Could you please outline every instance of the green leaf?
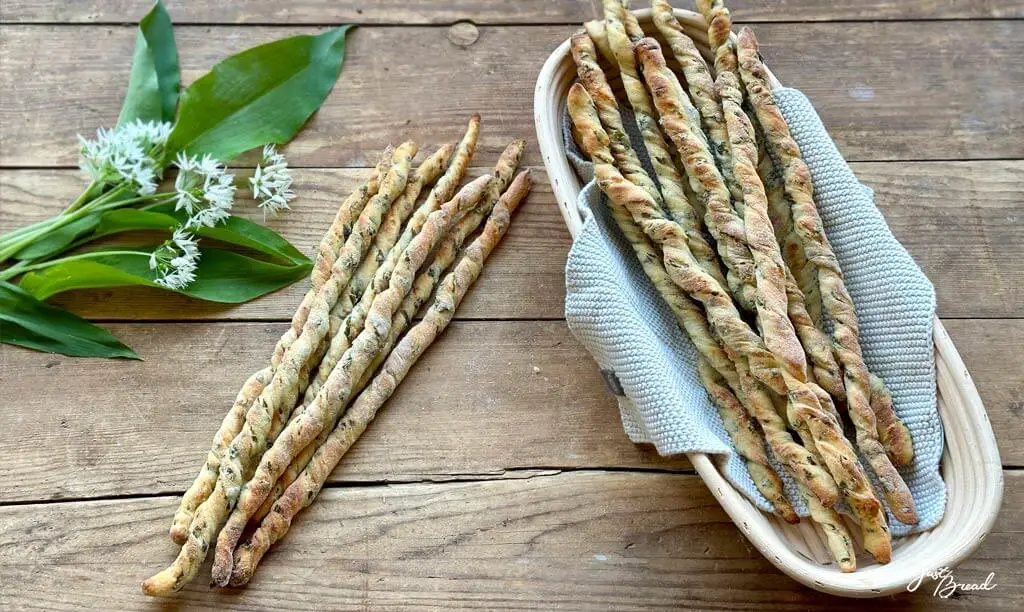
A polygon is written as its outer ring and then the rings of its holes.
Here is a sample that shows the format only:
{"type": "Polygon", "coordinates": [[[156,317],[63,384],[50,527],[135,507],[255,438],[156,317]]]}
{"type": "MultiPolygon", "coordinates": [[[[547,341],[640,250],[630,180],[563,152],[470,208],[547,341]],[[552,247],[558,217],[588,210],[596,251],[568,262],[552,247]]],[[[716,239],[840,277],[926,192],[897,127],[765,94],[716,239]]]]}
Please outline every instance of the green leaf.
{"type": "Polygon", "coordinates": [[[0,342],[48,352],[77,357],[96,357],[141,359],[136,353],[105,330],[63,309],[41,302],[20,288],[7,282],[0,282],[0,342]]]}
{"type": "Polygon", "coordinates": [[[177,52],[170,16],[161,1],[157,0],[150,12],[140,21],[127,92],[118,121],[118,126],[136,119],[169,122],[173,121],[180,88],[180,75],[177,52]]]}
{"type": "Polygon", "coordinates": [[[269,143],[286,143],[297,133],[330,92],[341,70],[346,33],[351,26],[346,25],[332,29],[317,36],[304,35],[287,38],[252,48],[231,57],[218,64],[184,91],[176,124],[169,138],[166,150],[169,157],[181,151],[196,155],[209,154],[225,163],[244,151],[269,143]]]}
{"type": "MultiPolygon", "coordinates": [[[[195,279],[187,288],[176,292],[195,298],[218,303],[243,303],[286,286],[306,276],[312,268],[312,264],[280,265],[254,259],[232,251],[203,248],[195,279]]],[[[101,250],[87,258],[62,262],[27,274],[21,279],[20,286],[31,295],[41,300],[68,290],[102,288],[122,286],[145,286],[163,288],[155,282],[155,275],[148,265],[148,250],[130,254],[117,252],[106,255],[101,250]]]]}

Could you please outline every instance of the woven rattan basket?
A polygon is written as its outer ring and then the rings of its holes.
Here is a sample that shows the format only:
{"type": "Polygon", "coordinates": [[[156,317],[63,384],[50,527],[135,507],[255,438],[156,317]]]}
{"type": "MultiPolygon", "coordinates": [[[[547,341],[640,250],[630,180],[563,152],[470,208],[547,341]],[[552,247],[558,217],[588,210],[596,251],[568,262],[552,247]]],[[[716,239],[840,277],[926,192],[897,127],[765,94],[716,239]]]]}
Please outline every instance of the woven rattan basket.
{"type": "MultiPolygon", "coordinates": [[[[947,506],[942,522],[928,532],[894,539],[893,561],[885,565],[875,564],[868,554],[859,554],[857,572],[842,574],[832,562],[819,530],[805,520],[794,527],[758,510],[725,479],[707,454],[689,454],[690,461],[715,497],[750,542],[773,564],[800,583],[824,592],[849,597],[875,597],[903,591],[924,572],[961,563],[984,540],[996,517],[1002,497],[1003,476],[995,438],[980,398],[970,376],[939,319],[934,324],[939,414],[945,429],[945,448],[940,467],[948,489],[947,506]]],[[[539,74],[535,93],[534,112],[539,145],[557,203],[571,234],[576,235],[583,225],[576,204],[581,185],[566,157],[561,128],[567,92],[576,76],[567,40],[552,53],[539,74]]],[[[705,20],[691,11],[676,10],[677,17],[705,56],[709,57],[705,20]]],[[[646,31],[654,35],[649,9],[635,12],[646,31]]]]}

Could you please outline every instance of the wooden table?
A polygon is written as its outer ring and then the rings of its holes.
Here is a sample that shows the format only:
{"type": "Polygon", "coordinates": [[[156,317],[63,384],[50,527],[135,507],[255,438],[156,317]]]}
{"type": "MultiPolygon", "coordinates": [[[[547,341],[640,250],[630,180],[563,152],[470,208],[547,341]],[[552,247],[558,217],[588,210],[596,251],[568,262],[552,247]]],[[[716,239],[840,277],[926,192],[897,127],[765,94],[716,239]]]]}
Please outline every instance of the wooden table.
{"type": "MultiPolygon", "coordinates": [[[[584,608],[617,609],[649,607],[782,610],[860,610],[867,604],[820,595],[781,575],[745,541],[683,459],[664,459],[627,441],[597,368],[563,323],[563,268],[569,241],[539,162],[531,111],[535,75],[549,52],[595,12],[589,0],[388,0],[373,2],[310,0],[229,2],[169,1],[186,82],[229,53],[278,37],[348,21],[363,25],[351,35],[342,78],[319,114],[287,151],[298,170],[295,210],[268,223],[309,253],[340,199],[358,183],[383,145],[411,136],[426,149],[458,137],[469,114],[480,111],[485,121],[476,165],[482,173],[512,136],[531,141],[524,163],[537,169],[537,186],[453,323],[335,473],[325,491],[263,563],[249,589],[212,591],[201,577],[175,599],[185,605],[238,609],[584,608]]],[[[871,609],[1020,609],[1024,602],[1024,418],[1024,201],[1024,8],[1015,0],[864,0],[853,2],[733,0],[737,23],[754,23],[769,63],[781,80],[806,92],[859,177],[872,188],[891,228],[937,286],[940,314],[978,384],[999,441],[1007,480],[1004,508],[991,536],[956,573],[959,581],[979,582],[994,571],[997,589],[941,601],[926,590],[871,602],[871,609]]],[[[3,347],[0,360],[3,484],[0,488],[0,609],[158,609],[173,605],[141,596],[139,582],[171,560],[177,549],[166,536],[170,518],[239,385],[264,362],[306,287],[301,283],[250,304],[227,308],[142,290],[91,291],[62,296],[57,302],[108,326],[146,359],[135,363],[74,359],[3,347]]],[[[0,232],[55,213],[80,185],[74,136],[115,122],[128,72],[136,19],[147,10],[147,0],[95,2],[3,0],[0,34],[0,232]]]]}

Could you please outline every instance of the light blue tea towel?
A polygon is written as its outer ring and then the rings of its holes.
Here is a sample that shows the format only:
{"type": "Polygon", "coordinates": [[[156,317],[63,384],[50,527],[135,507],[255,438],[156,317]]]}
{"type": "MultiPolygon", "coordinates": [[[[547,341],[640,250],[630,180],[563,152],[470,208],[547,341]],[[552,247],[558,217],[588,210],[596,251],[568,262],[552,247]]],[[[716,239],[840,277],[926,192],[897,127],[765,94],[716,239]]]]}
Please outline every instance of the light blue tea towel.
{"type": "MultiPolygon", "coordinates": [[[[676,324],[671,311],[651,285],[602,202],[603,197],[592,178],[592,170],[573,144],[566,116],[565,137],[570,159],[584,180],[590,180],[577,201],[584,224],[571,249],[566,268],[566,316],[570,329],[597,361],[618,398],[623,428],[634,442],[652,443],[662,455],[697,452],[721,455],[725,476],[763,510],[772,507],[757,491],[742,461],[738,459],[717,413],[705,394],[695,370],[696,350],[676,324]]],[[[936,385],[932,335],[935,306],[934,287],[891,233],[873,201],[873,192],[858,181],[834,145],[808,99],[796,89],[784,88],[775,91],[781,109],[811,171],[816,199],[826,232],[839,259],[860,320],[862,348],[868,367],[888,383],[899,415],[911,430],[915,453],[913,465],[901,470],[917,505],[921,523],[911,528],[888,516],[894,536],[932,528],[943,516],[946,490],[938,471],[944,439],[936,405],[936,385]]],[[[801,515],[807,515],[791,481],[786,477],[789,494],[801,515]]],[[[637,134],[633,133],[634,145],[644,158],[637,134]]]]}

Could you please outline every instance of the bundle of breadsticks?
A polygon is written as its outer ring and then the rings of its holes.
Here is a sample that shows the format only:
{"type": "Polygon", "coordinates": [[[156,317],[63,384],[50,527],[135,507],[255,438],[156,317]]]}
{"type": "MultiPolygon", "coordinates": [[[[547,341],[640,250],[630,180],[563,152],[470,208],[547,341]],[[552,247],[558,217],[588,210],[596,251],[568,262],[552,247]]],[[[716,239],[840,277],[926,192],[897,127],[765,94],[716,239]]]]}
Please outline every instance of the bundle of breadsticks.
{"type": "Polygon", "coordinates": [[[821,527],[839,569],[856,570],[854,540],[836,508],[847,510],[865,548],[881,564],[891,560],[892,543],[882,498],[895,518],[912,525],[918,520],[909,489],[895,467],[910,464],[913,454],[909,431],[897,416],[884,382],[869,372],[862,357],[856,312],[815,205],[809,171],[779,109],[753,32],[746,28],[733,37],[730,13],[720,0],[698,0],[714,61],[710,67],[665,0],[652,0],[654,32],[665,44],[645,32],[622,0],[603,0],[604,20],[590,22],[570,41],[579,79],[568,94],[568,107],[578,148],[590,158],[611,215],[699,354],[698,372],[754,482],[781,520],[799,522],[770,456],[792,476],[813,522],[821,527]],[[652,174],[632,146],[619,104],[630,107],[652,174]],[[844,433],[844,414],[854,434],[850,440],[844,433]],[[880,497],[872,485],[868,469],[880,485],[880,497]],[[621,93],[610,85],[621,81],[621,93]]]}
{"type": "Polygon", "coordinates": [[[356,441],[426,349],[448,325],[463,298],[480,273],[485,260],[507,231],[512,213],[531,189],[528,170],[515,175],[525,144],[521,139],[508,145],[492,172],[460,186],[475,151],[480,125],[480,116],[473,116],[460,143],[444,145],[414,168],[417,145],[409,141],[386,151],[370,177],[343,202],[319,247],[310,286],[287,330],[275,348],[269,365],[247,379],[221,426],[197,478],[182,499],[171,528],[171,537],[182,549],[171,566],[143,582],[144,593],[157,596],[177,591],[194,578],[212,545],[214,549],[213,583],[221,586],[246,584],[266,551],[286,534],[295,516],[312,502],[339,460],[356,441]],[[412,325],[415,315],[429,302],[430,306],[419,323],[412,325]]]}

